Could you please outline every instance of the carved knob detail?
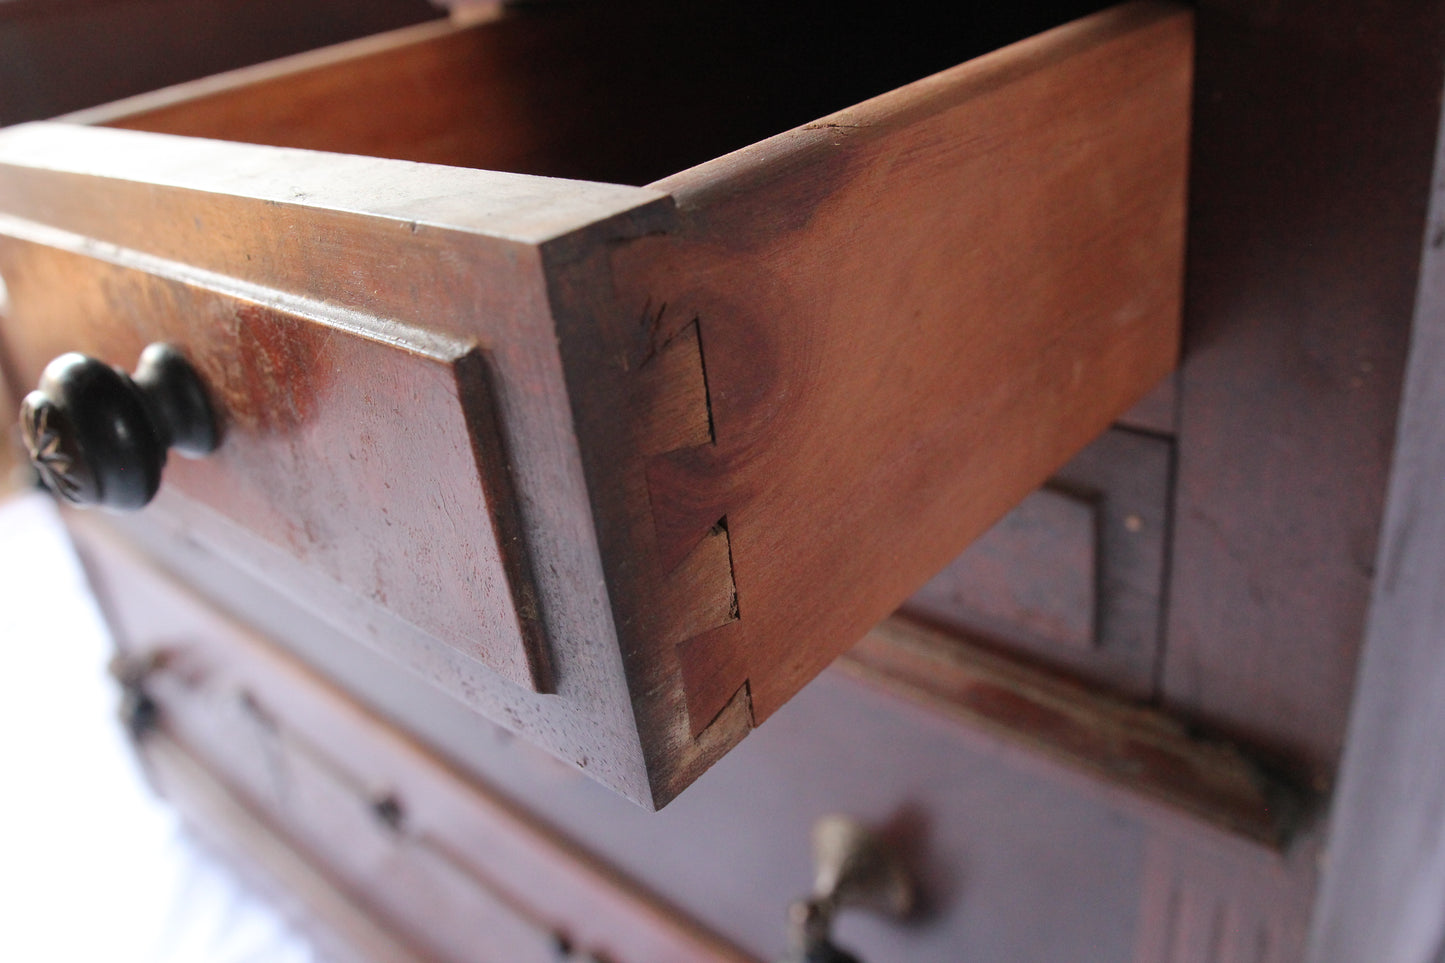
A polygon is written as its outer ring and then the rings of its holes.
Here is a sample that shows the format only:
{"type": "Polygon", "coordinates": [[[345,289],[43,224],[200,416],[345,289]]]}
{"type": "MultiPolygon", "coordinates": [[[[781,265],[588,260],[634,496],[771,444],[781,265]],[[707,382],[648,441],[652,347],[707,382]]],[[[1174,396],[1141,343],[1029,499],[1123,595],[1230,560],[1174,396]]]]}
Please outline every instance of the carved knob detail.
{"type": "Polygon", "coordinates": [[[143,508],[157,492],[169,447],[194,458],[213,452],[219,441],[216,419],[199,376],[181,354],[168,344],[151,344],[143,352],[133,376],[95,359],[74,352],[61,355],[45,366],[38,388],[24,398],[20,411],[21,431],[31,460],[47,487],[73,504],[123,511],[143,508]]]}

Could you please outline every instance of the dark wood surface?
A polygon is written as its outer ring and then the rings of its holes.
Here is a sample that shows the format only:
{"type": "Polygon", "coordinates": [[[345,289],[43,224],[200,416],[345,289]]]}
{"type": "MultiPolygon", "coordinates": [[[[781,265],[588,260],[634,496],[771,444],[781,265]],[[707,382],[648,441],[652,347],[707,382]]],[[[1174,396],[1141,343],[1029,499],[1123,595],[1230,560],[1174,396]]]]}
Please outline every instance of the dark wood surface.
{"type": "Polygon", "coordinates": [[[46,118],[225,70],[437,17],[438,11],[423,0],[205,0],[5,0],[0,3],[0,126],[46,118]]]}
{"type": "Polygon", "coordinates": [[[1167,703],[1275,749],[1328,785],[1344,741],[1354,674],[1371,589],[1415,292],[1439,115],[1445,8],[1429,3],[1285,3],[1266,6],[1223,0],[1200,5],[1184,364],[1181,370],[1178,469],[1164,690],[1167,703]]]}
{"type": "Polygon", "coordinates": [[[940,713],[958,717],[971,727],[986,729],[1083,770],[1105,783],[1116,782],[1126,790],[1119,799],[1145,806],[1148,799],[1268,846],[1286,850],[1297,830],[1314,816],[1315,801],[1226,742],[1208,739],[1158,711],[1103,696],[1078,683],[1025,668],[1008,659],[993,655],[971,638],[943,633],[899,617],[880,624],[840,659],[840,667],[905,698],[920,701],[940,713]]]}
{"type": "MultiPolygon", "coordinates": [[[[764,960],[781,949],[784,905],[809,887],[808,827],[824,813],[842,811],[882,828],[904,849],[923,883],[925,911],[906,926],[845,913],[841,938],[870,960],[1071,959],[1071,950],[1087,945],[1098,960],[1218,963],[1220,947],[1271,963],[1298,960],[1308,913],[1308,888],[1300,888],[1318,857],[1310,834],[1297,835],[1284,853],[1225,826],[1230,817],[1182,815],[1177,802],[1138,792],[1127,764],[1114,772],[1069,758],[1086,744],[1020,716],[980,726],[964,722],[947,698],[898,698],[898,674],[880,688],[874,675],[862,685],[837,672],[828,672],[662,813],[648,814],[435,693],[419,680],[398,676],[386,660],[336,643],[345,637],[280,599],[263,613],[268,634],[301,639],[322,676],[313,676],[193,599],[114,536],[99,518],[91,514],[71,519],[104,605],[125,649],[135,655],[160,647],[173,653],[152,689],[179,728],[218,770],[260,781],[262,793],[275,792],[257,737],[239,738],[231,726],[254,729],[259,715],[274,732],[302,732],[352,773],[353,796],[388,791],[430,810],[432,794],[388,762],[397,734],[367,735],[337,721],[335,707],[351,704],[317,679],[326,676],[369,696],[375,717],[398,722],[436,748],[473,784],[497,791],[647,888],[686,904],[688,913],[764,960]]],[[[1056,684],[1044,700],[1090,728],[1139,710],[1103,710],[1099,697],[1056,684]]],[[[1161,737],[1209,768],[1228,757],[1156,722],[1128,732],[1142,743],[1161,737]]],[[[964,669],[965,660],[939,680],[973,672],[973,684],[1017,690],[1018,668],[964,669]]],[[[355,860],[353,844],[323,833],[310,855],[321,867],[355,860]]],[[[223,586],[222,600],[254,610],[260,596],[237,596],[235,580],[223,586]]],[[[311,820],[316,797],[298,793],[294,819],[311,820]]],[[[465,838],[428,821],[442,838],[466,847],[465,838]]],[[[1101,728],[1093,747],[1111,753],[1101,728]]],[[[888,646],[886,633],[869,644],[888,646]]]]}
{"type": "Polygon", "coordinates": [[[1375,959],[1436,963],[1445,951],[1440,909],[1445,903],[1445,765],[1445,582],[1445,497],[1441,497],[1445,468],[1445,205],[1445,158],[1438,150],[1428,232],[1424,240],[1420,282],[1410,330],[1410,350],[1375,582],[1345,752],[1331,820],[1330,859],[1315,914],[1313,959],[1319,963],[1375,959]]]}
{"type": "Polygon", "coordinates": [[[909,615],[992,640],[1001,649],[1068,670],[1101,685],[1143,699],[1153,698],[1162,661],[1161,633],[1172,482],[1172,448],[1169,439],[1118,428],[1101,436],[1056,473],[1046,487],[1036,492],[905,602],[901,610],[909,615]]]}
{"type": "MultiPolygon", "coordinates": [[[[1092,946],[1103,960],[1128,960],[1134,932],[1115,921],[1134,914],[1148,821],[1111,807],[1105,793],[1079,795],[1077,779],[1012,748],[833,673],[810,689],[665,811],[650,814],[415,682],[399,678],[385,660],[337,649],[324,622],[309,634],[327,659],[345,659],[348,686],[370,672],[383,684],[361,685],[382,699],[376,718],[229,620],[193,600],[112,536],[102,520],[91,514],[73,519],[84,557],[124,650],[135,656],[160,648],[171,653],[150,682],[166,732],[249,795],[251,805],[305,834],[295,842],[351,892],[364,892],[387,924],[447,957],[443,942],[468,929],[449,888],[407,891],[425,879],[392,852],[365,803],[384,793],[398,798],[409,833],[451,848],[461,861],[513,889],[545,918],[568,923],[579,947],[610,949],[617,962],[737,958],[721,954],[634,951],[687,927],[666,913],[647,924],[636,915],[644,904],[587,914],[591,857],[568,873],[568,859],[530,852],[526,835],[492,839],[490,826],[512,806],[479,800],[479,788],[509,800],[594,855],[649,893],[687,905],[687,914],[757,959],[774,960],[783,948],[786,906],[812,885],[808,830],[817,817],[838,810],[890,831],[922,878],[928,908],[905,927],[863,914],[845,914],[840,938],[868,959],[952,963],[963,953],[978,959],[1068,959],[1071,947],[1092,946]],[[442,767],[378,718],[398,719],[397,699],[411,699],[425,735],[461,768],[442,767]],[[315,765],[292,755],[299,740],[342,776],[305,771],[315,765]],[[294,789],[286,807],[275,807],[278,781],[294,789]],[[1053,886],[1068,884],[1077,896],[1061,904],[1053,886]]],[[[475,941],[466,959],[490,959],[475,941]]],[[[302,615],[290,630],[308,632],[302,615]]]]}
{"type": "Polygon", "coordinates": [[[908,16],[880,18],[869,3],[807,0],[781,5],[763,0],[606,0],[587,3],[518,4],[504,13],[485,3],[459,24],[434,23],[226,74],[73,115],[72,120],[167,133],[621,183],[644,184],[753,143],[1090,12],[1103,5],[1096,0],[1052,0],[1021,5],[910,3],[908,16]]]}

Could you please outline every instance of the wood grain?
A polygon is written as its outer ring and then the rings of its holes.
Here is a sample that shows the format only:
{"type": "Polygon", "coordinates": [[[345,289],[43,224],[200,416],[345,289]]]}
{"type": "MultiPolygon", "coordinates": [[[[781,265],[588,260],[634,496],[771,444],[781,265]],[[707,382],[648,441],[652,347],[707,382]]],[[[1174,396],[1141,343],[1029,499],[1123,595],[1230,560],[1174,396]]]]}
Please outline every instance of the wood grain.
{"type": "MultiPolygon", "coordinates": [[[[14,127],[0,134],[0,271],[9,280],[14,316],[29,348],[19,377],[29,382],[64,330],[97,338],[106,330],[129,330],[137,343],[159,334],[218,347],[209,372],[221,397],[233,375],[247,385],[245,365],[273,367],[276,408],[243,408],[244,413],[287,421],[290,412],[309,411],[341,431],[333,444],[260,421],[239,426],[224,485],[206,477],[205,462],[171,466],[199,473],[188,484],[177,478],[137,522],[137,538],[174,539],[197,579],[217,562],[254,573],[340,626],[358,643],[375,646],[446,692],[588,769],[632,799],[650,798],[603,583],[536,247],[545,240],[660,203],[659,192],[52,123],[14,127]],[[404,408],[415,391],[428,398],[449,394],[455,415],[459,381],[444,365],[418,362],[394,382],[373,362],[416,343],[484,350],[501,443],[535,584],[556,695],[532,694],[398,615],[411,607],[404,593],[372,598],[347,588],[251,527],[256,492],[285,492],[287,473],[274,455],[318,445],[342,460],[409,448],[426,421],[360,403],[367,390],[404,408]],[[101,297],[118,262],[175,282],[199,308],[226,303],[216,292],[237,294],[279,317],[299,310],[339,323],[368,322],[377,338],[358,340],[313,328],[317,350],[358,352],[350,389],[338,369],[302,351],[302,340],[223,351],[224,342],[265,328],[218,324],[227,320],[152,296],[109,304],[101,297]],[[68,303],[52,272],[14,272],[38,230],[52,253],[80,243],[88,253],[86,297],[68,303]],[[368,419],[401,422],[369,442],[359,437],[368,419]]],[[[425,516],[435,573],[464,572],[476,562],[475,534],[486,519],[450,503],[456,472],[405,462],[360,483],[357,499],[396,483],[418,494],[412,504],[381,507],[425,516]]],[[[387,544],[388,516],[343,496],[310,502],[314,532],[361,543],[387,544]]],[[[477,476],[474,455],[454,421],[443,444],[477,476]]],[[[396,567],[392,588],[404,580],[402,560],[375,560],[396,567]]],[[[158,281],[116,292],[169,290],[158,281]]],[[[431,618],[457,618],[443,606],[431,618]]],[[[258,520],[289,509],[271,506],[258,520]]]]}
{"type": "Polygon", "coordinates": [[[843,656],[840,665],[846,670],[977,728],[984,728],[1086,771],[1095,778],[1118,783],[1133,795],[1154,801],[1269,847],[1284,849],[1314,803],[1305,794],[1225,742],[1198,735],[1160,712],[1087,690],[1084,686],[1002,659],[964,637],[944,634],[901,618],[882,623],[843,656]]]}
{"type": "Polygon", "coordinates": [[[567,246],[549,248],[565,356],[617,618],[632,634],[630,676],[660,798],[668,798],[700,768],[692,740],[718,718],[729,740],[767,717],[803,684],[1167,373],[1175,360],[1191,34],[1189,16],[1173,7],[1129,6],[1046,34],[656,184],[677,200],[676,222],[602,257],[567,246]],[[635,445],[620,411],[644,410],[626,377],[655,344],[697,324],[715,441],[644,459],[617,459],[635,445]],[[698,637],[666,637],[658,604],[675,563],[720,525],[728,533],[739,617],[698,637]],[[593,292],[614,287],[614,303],[599,304],[593,292]]]}
{"type": "MultiPolygon", "coordinates": [[[[256,286],[253,301],[279,307],[294,297],[381,319],[402,337],[448,338],[486,350],[500,428],[560,700],[511,695],[396,619],[406,602],[340,599],[307,564],[280,559],[221,492],[177,485],[156,508],[155,531],[198,532],[202,550],[260,573],[458,696],[641,800],[661,806],[1168,372],[1176,356],[1191,22],[1179,8],[1142,3],[1060,28],[641,189],[61,124],[21,126],[0,136],[0,200],[12,238],[59,231],[104,260],[141,263],[201,280],[256,286]]],[[[397,85],[416,55],[434,71],[459,29],[425,27],[420,42],[383,40],[214,89],[221,101],[259,109],[278,91],[313,83],[336,97],[345,77],[378,62],[397,85]]],[[[24,311],[53,303],[36,278],[14,293],[24,311]]],[[[470,564],[466,543],[437,541],[440,566],[470,564]]],[[[290,401],[300,405],[322,369],[296,380],[290,401]]],[[[386,523],[374,511],[353,522],[362,538],[386,523]]],[[[240,478],[266,477],[275,464],[247,460],[240,478]]],[[[195,113],[230,129],[242,121],[206,107],[195,113]]],[[[500,38],[506,17],[466,36],[500,38]]],[[[204,93],[173,98],[177,111],[208,101],[204,93]]],[[[335,524],[347,524],[349,506],[333,498],[335,524]]]]}
{"type": "Polygon", "coordinates": [[[1053,0],[1007,9],[971,5],[913,4],[908,17],[878,18],[871,3],[799,0],[783,6],[763,0],[735,0],[725,5],[696,0],[629,0],[602,4],[479,4],[455,22],[423,25],[212,77],[71,115],[68,120],[175,134],[640,185],[687,168],[1088,12],[1098,0],[1053,0]]]}
{"type": "Polygon", "coordinates": [[[172,490],[203,502],[320,573],[372,600],[521,687],[548,692],[551,673],[539,623],[537,598],[493,401],[491,362],[472,342],[438,336],[360,312],[338,312],[325,303],[203,277],[133,254],[101,257],[81,239],[11,223],[4,261],[9,274],[25,278],[6,343],[18,370],[34,372],[65,351],[79,351],[124,368],[150,343],[163,342],[180,349],[208,387],[222,423],[223,443],[217,453],[198,462],[171,458],[163,478],[172,490]]]}

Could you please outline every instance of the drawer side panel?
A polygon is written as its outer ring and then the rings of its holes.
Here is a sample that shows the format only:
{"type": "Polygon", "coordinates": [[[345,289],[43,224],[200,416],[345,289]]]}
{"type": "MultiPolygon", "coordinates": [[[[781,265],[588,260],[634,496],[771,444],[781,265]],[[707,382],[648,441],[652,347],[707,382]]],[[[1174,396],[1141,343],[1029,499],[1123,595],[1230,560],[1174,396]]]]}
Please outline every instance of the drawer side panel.
{"type": "Polygon", "coordinates": [[[673,192],[679,212],[671,230],[622,245],[581,267],[552,252],[557,310],[597,515],[625,520],[602,532],[618,624],[630,633],[632,685],[654,761],[654,791],[666,799],[705,758],[697,742],[717,719],[728,729],[761,721],[1160,381],[1175,364],[1178,350],[1192,46],[1192,15],[1174,6],[1136,3],[1067,25],[653,185],[673,192]],[[642,383],[655,352],[696,327],[712,439],[644,457],[614,413],[648,411],[658,395],[642,383]],[[736,617],[690,638],[669,633],[690,620],[662,611],[686,557],[718,530],[728,534],[728,565],[713,580],[732,578],[736,617]]]}

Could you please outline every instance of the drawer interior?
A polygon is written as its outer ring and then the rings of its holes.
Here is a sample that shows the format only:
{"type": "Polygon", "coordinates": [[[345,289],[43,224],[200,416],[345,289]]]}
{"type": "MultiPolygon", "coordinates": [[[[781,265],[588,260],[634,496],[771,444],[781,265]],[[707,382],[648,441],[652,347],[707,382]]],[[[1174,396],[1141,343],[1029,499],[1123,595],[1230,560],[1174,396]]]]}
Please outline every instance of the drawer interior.
{"type": "Polygon", "coordinates": [[[1100,8],[1093,0],[1004,3],[911,4],[886,10],[865,3],[648,2],[540,4],[490,8],[470,22],[432,23],[234,72],[73,115],[74,120],[147,131],[622,184],[646,184],[1100,8]]]}

